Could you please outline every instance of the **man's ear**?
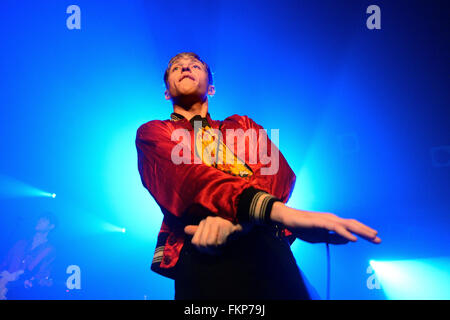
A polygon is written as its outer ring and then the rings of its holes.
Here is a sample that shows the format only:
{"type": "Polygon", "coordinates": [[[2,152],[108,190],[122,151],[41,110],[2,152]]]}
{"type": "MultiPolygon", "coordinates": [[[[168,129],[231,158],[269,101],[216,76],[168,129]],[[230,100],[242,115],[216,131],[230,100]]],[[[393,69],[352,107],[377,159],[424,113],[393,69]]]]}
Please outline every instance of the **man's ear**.
{"type": "Polygon", "coordinates": [[[166,100],[170,100],[171,98],[169,91],[166,89],[164,93],[165,97],[166,100]]]}
{"type": "Polygon", "coordinates": [[[213,96],[214,96],[215,92],[215,87],[213,85],[209,85],[208,88],[208,95],[213,96]]]}

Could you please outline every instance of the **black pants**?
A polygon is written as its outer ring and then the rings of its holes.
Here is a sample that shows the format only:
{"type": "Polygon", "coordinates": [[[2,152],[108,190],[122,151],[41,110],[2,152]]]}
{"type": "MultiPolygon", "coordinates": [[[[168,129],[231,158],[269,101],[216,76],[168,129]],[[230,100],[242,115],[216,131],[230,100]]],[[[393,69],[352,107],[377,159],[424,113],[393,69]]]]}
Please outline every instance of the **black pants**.
{"type": "Polygon", "coordinates": [[[311,299],[289,246],[290,245],[277,237],[265,227],[255,227],[252,231],[227,244],[223,249],[220,255],[214,256],[199,252],[190,242],[191,238],[187,239],[180,255],[180,259],[176,266],[175,295],[175,300],[196,299],[213,299],[217,300],[230,299],[259,299],[274,300],[311,299]]]}

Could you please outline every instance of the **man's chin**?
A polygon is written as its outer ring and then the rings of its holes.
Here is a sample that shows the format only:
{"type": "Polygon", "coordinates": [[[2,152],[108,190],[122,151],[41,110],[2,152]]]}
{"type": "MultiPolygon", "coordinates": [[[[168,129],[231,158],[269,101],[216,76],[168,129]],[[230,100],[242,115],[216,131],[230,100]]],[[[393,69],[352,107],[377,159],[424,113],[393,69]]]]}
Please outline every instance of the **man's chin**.
{"type": "Polygon", "coordinates": [[[178,91],[178,96],[191,96],[198,95],[197,88],[193,87],[188,87],[186,88],[182,88],[182,89],[178,91]]]}
{"type": "Polygon", "coordinates": [[[200,102],[204,101],[204,97],[207,95],[201,95],[197,93],[199,92],[187,92],[185,93],[181,93],[176,96],[177,97],[172,97],[172,100],[175,102],[183,104],[191,104],[196,102],[200,102]]]}

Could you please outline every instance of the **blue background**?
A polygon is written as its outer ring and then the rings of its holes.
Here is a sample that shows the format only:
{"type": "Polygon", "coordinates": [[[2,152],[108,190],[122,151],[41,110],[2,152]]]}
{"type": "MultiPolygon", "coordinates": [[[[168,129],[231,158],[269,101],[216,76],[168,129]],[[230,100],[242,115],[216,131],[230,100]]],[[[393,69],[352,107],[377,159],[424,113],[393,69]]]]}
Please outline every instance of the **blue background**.
{"type": "MultiPolygon", "coordinates": [[[[60,222],[53,239],[58,251],[56,297],[65,299],[173,299],[173,282],[149,270],[162,217],[158,206],[141,184],[134,141],[137,128],[151,119],[168,119],[173,107],[164,98],[163,74],[169,59],[180,51],[195,51],[212,67],[217,94],[208,103],[212,118],[221,120],[232,114],[248,115],[266,128],[280,130],[280,149],[297,175],[297,184],[288,205],[301,209],[332,212],[343,217],[357,219],[378,230],[383,243],[377,246],[360,239],[357,243],[331,247],[331,299],[386,299],[385,291],[367,288],[369,259],[402,260],[449,257],[450,114],[449,109],[449,11],[444,1],[162,1],[126,0],[108,1],[21,1],[1,0],[0,5],[0,182],[0,255],[4,254],[17,239],[26,236],[34,217],[44,210],[54,211],[60,222]],[[65,292],[66,266],[79,265],[82,272],[82,289],[65,292]],[[81,7],[81,30],[68,30],[66,9],[71,3],[81,7]],[[368,30],[366,9],[372,3],[381,7],[381,30],[368,30]],[[27,186],[55,194],[56,198],[28,196],[27,186]],[[111,226],[126,228],[127,233],[111,232],[111,226]]],[[[307,244],[297,239],[292,247],[297,263],[321,299],[326,296],[326,257],[324,244],[307,244]]]]}

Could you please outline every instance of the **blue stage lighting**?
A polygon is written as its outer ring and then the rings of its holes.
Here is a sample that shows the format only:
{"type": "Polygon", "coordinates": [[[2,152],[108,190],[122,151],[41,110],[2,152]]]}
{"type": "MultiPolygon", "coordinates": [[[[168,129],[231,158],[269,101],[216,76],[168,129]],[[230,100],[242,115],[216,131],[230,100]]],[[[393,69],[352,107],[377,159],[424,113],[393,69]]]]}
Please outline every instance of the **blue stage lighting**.
{"type": "Polygon", "coordinates": [[[3,175],[0,174],[0,197],[12,197],[10,198],[17,197],[50,197],[55,198],[57,194],[47,192],[23,182],[9,176],[3,175]]]}
{"type": "Polygon", "coordinates": [[[450,282],[450,258],[431,258],[427,259],[404,260],[392,261],[383,261],[371,260],[370,264],[373,268],[378,279],[388,299],[399,300],[446,300],[450,298],[450,289],[448,285],[450,282]]]}
{"type": "Polygon", "coordinates": [[[107,222],[103,222],[101,223],[103,230],[110,232],[117,232],[124,233],[126,232],[126,228],[120,227],[107,222]]]}

